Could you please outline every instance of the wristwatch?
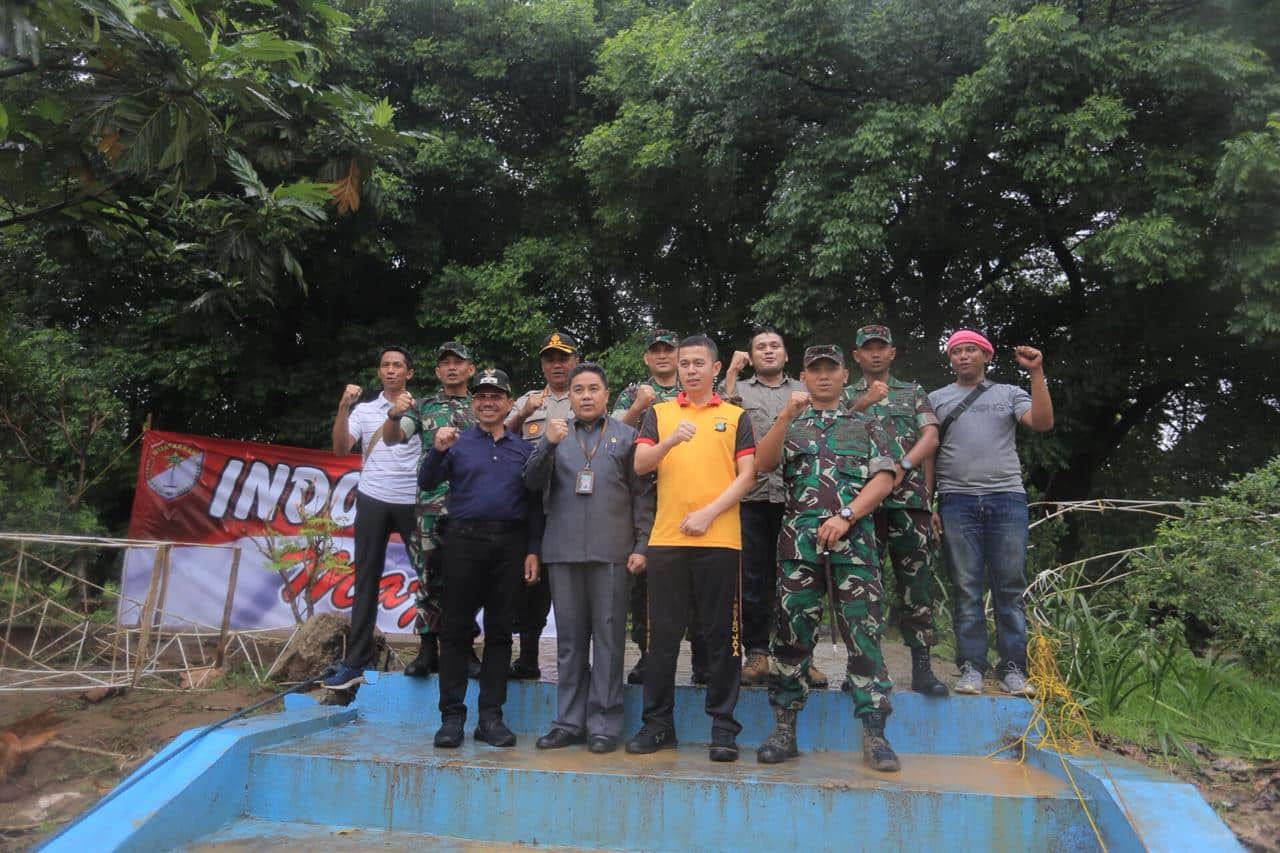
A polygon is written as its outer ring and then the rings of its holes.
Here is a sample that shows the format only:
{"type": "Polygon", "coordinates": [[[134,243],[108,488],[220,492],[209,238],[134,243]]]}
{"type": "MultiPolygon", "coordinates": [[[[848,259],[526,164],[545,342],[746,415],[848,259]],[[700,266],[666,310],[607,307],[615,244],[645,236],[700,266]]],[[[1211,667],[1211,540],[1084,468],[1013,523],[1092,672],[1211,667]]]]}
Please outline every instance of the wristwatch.
{"type": "Polygon", "coordinates": [[[900,461],[900,466],[904,472],[910,472],[914,467],[910,460],[904,455],[900,461]]]}
{"type": "Polygon", "coordinates": [[[839,510],[839,516],[844,520],[848,522],[852,522],[854,513],[850,506],[845,505],[839,510]]]}

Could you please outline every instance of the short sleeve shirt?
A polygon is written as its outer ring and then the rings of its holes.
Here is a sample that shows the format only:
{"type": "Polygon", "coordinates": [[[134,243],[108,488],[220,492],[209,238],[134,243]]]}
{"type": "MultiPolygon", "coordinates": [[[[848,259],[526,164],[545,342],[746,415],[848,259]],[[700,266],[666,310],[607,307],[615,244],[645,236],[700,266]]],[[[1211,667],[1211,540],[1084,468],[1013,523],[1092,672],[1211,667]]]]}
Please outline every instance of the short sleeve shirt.
{"type": "MultiPolygon", "coordinates": [[[[896,443],[895,462],[913,449],[923,428],[940,423],[923,387],[916,383],[897,379],[891,376],[888,380],[889,394],[886,399],[871,406],[863,413],[879,419],[891,441],[896,443]]],[[[912,468],[881,506],[888,508],[928,509],[931,502],[926,486],[923,465],[912,468]]],[[[863,378],[847,390],[842,402],[848,410],[867,391],[869,383],[863,378]]]]}
{"type": "Polygon", "coordinates": [[[416,478],[419,458],[421,454],[421,440],[415,435],[407,442],[389,446],[378,434],[386,422],[391,403],[384,395],[380,394],[372,400],[356,404],[349,412],[348,423],[349,436],[358,441],[364,460],[358,487],[359,492],[373,499],[393,504],[415,504],[418,493],[416,478]]]}
{"type": "Polygon", "coordinates": [[[613,409],[612,416],[616,419],[621,419],[635,402],[637,390],[640,385],[647,385],[653,389],[656,395],[654,403],[663,402],[674,399],[680,390],[678,383],[671,386],[664,386],[658,383],[656,379],[652,376],[642,382],[631,383],[619,393],[613,409]]]}
{"type": "MultiPolygon", "coordinates": [[[[521,429],[521,435],[527,442],[536,440],[544,434],[548,419],[568,420],[571,416],[568,391],[561,396],[557,396],[552,392],[548,391],[543,404],[526,418],[521,429]]],[[[512,409],[513,415],[508,417],[508,425],[512,421],[515,413],[522,410],[529,397],[543,389],[537,389],[526,392],[515,401],[512,409]]]]}
{"type": "Polygon", "coordinates": [[[655,404],[646,414],[636,444],[655,445],[673,432],[681,420],[690,420],[696,427],[694,437],[673,447],[663,458],[657,469],[657,500],[655,520],[649,539],[649,546],[714,547],[741,550],[740,516],[736,506],[718,516],[703,536],[687,536],[678,529],[686,514],[706,506],[718,497],[737,477],[737,459],[755,453],[755,439],[749,418],[741,408],[725,402],[714,393],[706,406],[696,406],[681,393],[675,400],[655,404]]]}
{"type": "MultiPolygon", "coordinates": [[[[824,520],[836,514],[855,499],[863,487],[880,471],[894,471],[890,440],[878,419],[858,413],[842,411],[818,412],[811,407],[789,424],[784,441],[781,464],[788,496],[778,543],[778,559],[817,560],[817,530],[824,520]]],[[[859,520],[831,553],[854,557],[854,543],[874,543],[874,528],[869,516],[859,520]]]]}
{"type": "MultiPolygon", "coordinates": [[[[1001,492],[1025,493],[1016,445],[1016,433],[1019,420],[1032,406],[1028,391],[1014,385],[991,383],[989,389],[952,422],[942,440],[935,463],[938,494],[989,494],[1001,492]]],[[[929,399],[937,416],[943,420],[974,390],[953,383],[930,393],[929,399]]]]}
{"type": "MultiPolygon", "coordinates": [[[[747,412],[756,436],[766,435],[794,392],[805,392],[806,388],[798,379],[784,376],[779,386],[770,386],[753,376],[746,380],[739,380],[735,387],[736,395],[730,398],[747,412]]],[[[766,472],[756,471],[756,484],[743,500],[748,501],[767,501],[781,504],[786,498],[782,477],[778,471],[766,472]]]]}

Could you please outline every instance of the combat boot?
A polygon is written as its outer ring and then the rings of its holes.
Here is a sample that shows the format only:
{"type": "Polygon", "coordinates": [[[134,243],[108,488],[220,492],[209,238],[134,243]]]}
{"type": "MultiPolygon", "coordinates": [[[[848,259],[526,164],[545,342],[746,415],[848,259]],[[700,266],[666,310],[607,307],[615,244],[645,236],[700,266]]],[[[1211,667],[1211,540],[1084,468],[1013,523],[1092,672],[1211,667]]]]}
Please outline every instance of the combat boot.
{"type": "Polygon", "coordinates": [[[772,732],[757,750],[757,759],[759,763],[772,764],[781,763],[787,759],[799,756],[795,732],[797,711],[774,707],[775,726],[772,732]]]}
{"type": "Polygon", "coordinates": [[[750,652],[742,669],[740,683],[745,686],[751,686],[764,684],[768,682],[770,674],[769,659],[767,655],[759,652],[750,652]]]}
{"type": "Polygon", "coordinates": [[[895,752],[885,737],[884,728],[887,715],[878,710],[861,717],[863,728],[863,746],[864,762],[875,770],[883,772],[896,772],[900,770],[900,764],[895,752]]]}
{"type": "Polygon", "coordinates": [[[422,633],[420,637],[421,646],[420,651],[416,658],[405,667],[404,672],[406,676],[418,678],[423,677],[438,671],[439,657],[437,635],[433,633],[422,633]]]}
{"type": "Polygon", "coordinates": [[[805,674],[806,679],[812,689],[827,689],[829,685],[828,676],[811,663],[805,674]]]}
{"type": "Polygon", "coordinates": [[[931,668],[930,652],[927,648],[913,648],[911,649],[912,663],[912,690],[925,695],[940,698],[949,696],[949,691],[945,684],[936,678],[931,668]]]}

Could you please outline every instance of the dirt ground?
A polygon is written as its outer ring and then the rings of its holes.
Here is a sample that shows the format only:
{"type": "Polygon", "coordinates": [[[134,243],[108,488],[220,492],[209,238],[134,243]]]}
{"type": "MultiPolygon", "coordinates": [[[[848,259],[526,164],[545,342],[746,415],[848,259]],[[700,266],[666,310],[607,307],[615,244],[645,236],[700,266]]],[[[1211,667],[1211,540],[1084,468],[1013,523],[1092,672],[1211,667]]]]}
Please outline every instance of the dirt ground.
{"type": "MultiPolygon", "coordinates": [[[[25,850],[77,815],[181,731],[212,723],[273,693],[235,676],[218,681],[212,689],[190,692],[131,691],[92,703],[73,693],[0,693],[0,731],[15,720],[49,708],[62,720],[54,740],[29,754],[27,761],[0,782],[0,851],[25,850]]],[[[1181,778],[1196,785],[1250,851],[1280,851],[1280,762],[1251,763],[1203,754],[1199,769],[1171,768],[1181,778]]],[[[899,684],[908,684],[909,659],[900,644],[885,645],[891,673],[899,684]]],[[[832,689],[838,689],[842,660],[825,642],[818,649],[817,664],[831,676],[832,689]]],[[[544,680],[555,680],[554,640],[543,639],[540,657],[544,680]]],[[[1158,764],[1158,757],[1148,756],[1132,744],[1107,744],[1108,748],[1135,760],[1158,764]]],[[[678,683],[688,683],[687,646],[681,658],[678,683]]],[[[947,682],[955,677],[954,669],[940,661],[935,670],[947,682]]],[[[414,651],[406,646],[400,652],[406,661],[414,651]]]]}

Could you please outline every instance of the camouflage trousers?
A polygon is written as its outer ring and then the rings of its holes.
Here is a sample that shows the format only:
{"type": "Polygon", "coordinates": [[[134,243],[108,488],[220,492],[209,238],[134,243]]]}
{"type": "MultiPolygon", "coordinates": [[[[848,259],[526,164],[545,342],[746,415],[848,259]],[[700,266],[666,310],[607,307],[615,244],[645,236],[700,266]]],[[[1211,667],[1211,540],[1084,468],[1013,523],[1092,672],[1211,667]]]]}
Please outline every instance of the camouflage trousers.
{"type": "MultiPolygon", "coordinates": [[[[882,609],[883,590],[877,565],[853,562],[847,555],[832,554],[831,563],[836,601],[837,626],[849,651],[846,679],[850,686],[857,716],[862,716],[875,711],[891,712],[889,696],[892,686],[879,645],[885,625],[882,609]]],[[[781,560],[778,584],[777,629],[771,645],[771,679],[769,694],[771,704],[787,710],[800,710],[805,703],[809,688],[805,674],[811,664],[817,631],[822,619],[826,594],[826,578],[821,561],[781,560]]]]}
{"type": "Polygon", "coordinates": [[[882,508],[874,513],[877,547],[888,552],[887,564],[892,566],[896,582],[896,592],[894,606],[904,643],[909,648],[927,649],[938,643],[933,610],[933,592],[935,549],[930,524],[930,511],[922,509],[882,508]]]}
{"type": "Polygon", "coordinates": [[[418,584],[415,593],[416,629],[421,634],[439,633],[442,621],[441,544],[440,524],[441,516],[433,513],[426,513],[419,511],[417,515],[418,545],[413,555],[413,565],[417,573],[418,584]]]}

